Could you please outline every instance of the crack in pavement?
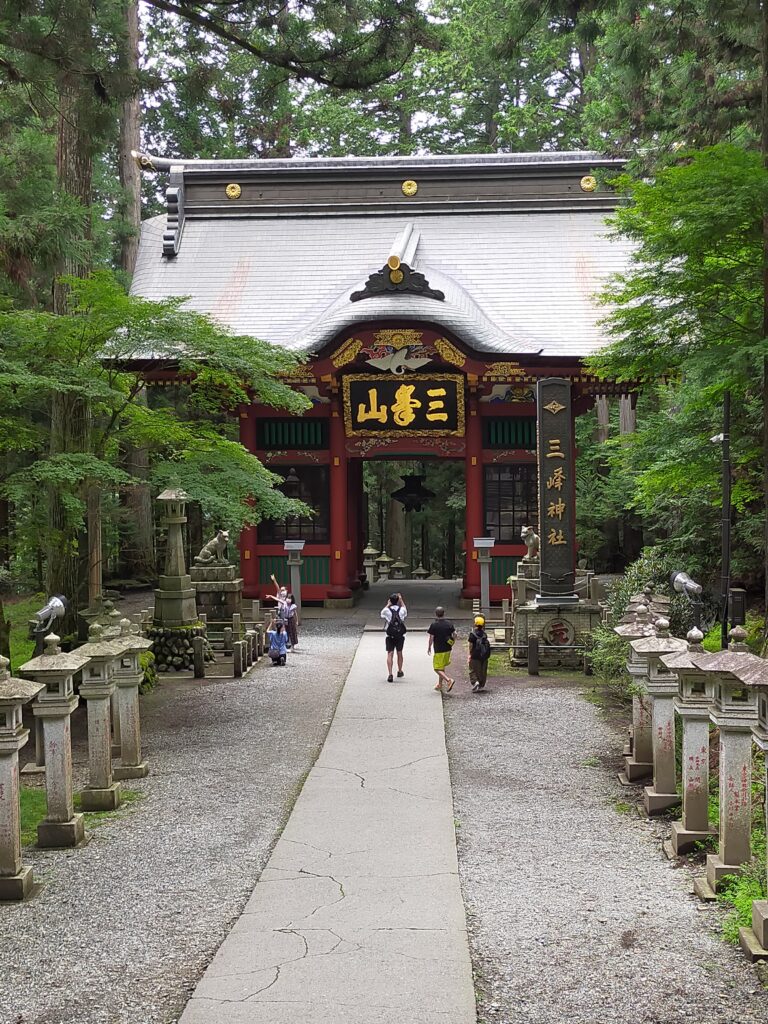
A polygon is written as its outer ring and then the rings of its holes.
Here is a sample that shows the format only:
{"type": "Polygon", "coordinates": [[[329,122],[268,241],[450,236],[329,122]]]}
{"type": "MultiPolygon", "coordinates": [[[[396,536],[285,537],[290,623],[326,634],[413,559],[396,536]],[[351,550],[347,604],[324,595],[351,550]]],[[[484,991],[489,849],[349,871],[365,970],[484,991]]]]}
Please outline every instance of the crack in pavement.
{"type": "MultiPolygon", "coordinates": [[[[324,854],[329,858],[333,856],[332,852],[317,847],[312,844],[301,841],[292,840],[283,837],[281,841],[289,844],[304,846],[308,848],[324,854]]],[[[290,869],[282,869],[276,868],[272,870],[292,870],[290,869]]]]}
{"type": "Polygon", "coordinates": [[[315,770],[324,770],[333,771],[349,775],[357,778],[360,782],[360,788],[365,789],[365,777],[353,771],[336,767],[321,765],[315,765],[315,770]]]}
{"type": "Polygon", "coordinates": [[[424,756],[400,765],[384,768],[380,770],[385,771],[394,771],[417,764],[424,761],[439,758],[446,757],[447,755],[440,753],[436,754],[424,756]]]}
{"type": "Polygon", "coordinates": [[[323,875],[308,871],[301,867],[300,874],[322,879],[328,879],[338,886],[340,894],[339,899],[326,903],[320,905],[314,908],[306,917],[306,919],[310,918],[319,911],[336,905],[344,900],[347,895],[341,882],[337,879],[330,875],[323,875]]]}

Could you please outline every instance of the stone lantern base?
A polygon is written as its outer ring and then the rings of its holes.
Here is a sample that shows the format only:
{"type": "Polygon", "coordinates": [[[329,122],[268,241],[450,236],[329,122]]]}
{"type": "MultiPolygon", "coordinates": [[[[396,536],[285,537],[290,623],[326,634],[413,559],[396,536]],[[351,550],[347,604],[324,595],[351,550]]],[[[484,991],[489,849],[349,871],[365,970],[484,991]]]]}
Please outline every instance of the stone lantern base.
{"type": "Polygon", "coordinates": [[[683,821],[676,821],[672,823],[671,846],[673,851],[676,856],[689,852],[695,848],[697,844],[705,842],[710,838],[718,836],[718,829],[712,826],[705,831],[698,831],[684,828],[683,821]]]}
{"type": "Polygon", "coordinates": [[[763,960],[768,959],[768,900],[753,901],[752,908],[752,928],[742,927],[739,931],[739,941],[742,949],[750,961],[763,960]]]}
{"type": "Polygon", "coordinates": [[[120,805],[122,797],[122,788],[120,782],[114,782],[110,786],[102,788],[92,787],[86,787],[80,791],[80,801],[83,811],[112,811],[117,809],[120,805]]]}
{"type": "Polygon", "coordinates": [[[190,576],[197,593],[197,610],[199,614],[206,614],[208,622],[231,622],[233,614],[242,615],[242,601],[243,579],[235,576],[235,567],[230,565],[195,565],[190,570],[190,576]]]}
{"type": "Polygon", "coordinates": [[[10,876],[0,876],[0,902],[22,901],[28,898],[31,894],[34,882],[32,867],[24,866],[17,874],[10,876]]]}
{"type": "Polygon", "coordinates": [[[85,842],[85,832],[83,814],[74,814],[70,820],[65,822],[56,822],[45,820],[39,823],[37,827],[37,845],[42,848],[54,849],[75,847],[85,842]]]}
{"type": "MultiPolygon", "coordinates": [[[[193,670],[194,665],[193,638],[199,636],[206,637],[206,627],[198,622],[193,625],[177,627],[152,625],[146,632],[147,638],[152,641],[152,651],[155,655],[158,672],[193,670]]],[[[215,656],[206,638],[204,656],[206,661],[213,661],[215,656]]]]}

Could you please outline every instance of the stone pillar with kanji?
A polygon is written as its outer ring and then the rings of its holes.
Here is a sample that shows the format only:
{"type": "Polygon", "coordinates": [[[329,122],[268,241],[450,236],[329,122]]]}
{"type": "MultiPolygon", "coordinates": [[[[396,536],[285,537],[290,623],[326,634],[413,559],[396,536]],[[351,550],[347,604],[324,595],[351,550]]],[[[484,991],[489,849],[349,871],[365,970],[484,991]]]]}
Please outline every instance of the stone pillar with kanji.
{"type": "Polygon", "coordinates": [[[702,899],[712,899],[727,875],[740,875],[751,857],[752,806],[751,785],[752,763],[752,729],[758,722],[757,690],[749,684],[752,674],[765,663],[750,652],[745,642],[747,632],[738,625],[729,632],[731,641],[727,650],[716,653],[691,653],[691,661],[695,667],[707,673],[712,679],[714,699],[709,716],[720,733],[719,764],[719,833],[718,852],[707,856],[706,876],[694,880],[694,889],[702,899]]]}
{"type": "Polygon", "coordinates": [[[89,772],[89,781],[81,793],[81,805],[83,810],[92,811],[115,810],[121,803],[121,784],[113,779],[111,740],[110,701],[115,690],[114,661],[125,650],[121,639],[103,641],[101,625],[93,624],[89,630],[89,642],[83,646],[83,653],[88,655],[89,663],[83,672],[80,695],[87,703],[89,772]]]}
{"type": "Polygon", "coordinates": [[[33,882],[32,867],[22,865],[21,852],[19,762],[19,751],[27,742],[30,731],[22,726],[22,706],[34,698],[44,687],[40,683],[12,677],[8,671],[9,661],[0,655],[0,901],[16,901],[25,899],[31,893],[33,882]]]}
{"type": "Polygon", "coordinates": [[[678,678],[661,660],[664,655],[684,651],[687,647],[686,641],[670,636],[668,619],[660,617],[656,622],[656,637],[633,641],[632,647],[641,651],[648,657],[648,674],[646,678],[646,687],[651,703],[653,775],[653,785],[644,787],[644,807],[649,816],[661,813],[681,802],[677,789],[675,747],[675,716],[674,701],[678,691],[678,678]]]}
{"type": "Polygon", "coordinates": [[[539,607],[565,607],[579,603],[575,585],[575,455],[570,380],[555,377],[541,379],[537,384],[537,464],[538,468],[540,552],[539,556],[540,590],[535,599],[539,607]]]}
{"type": "Polygon", "coordinates": [[[140,635],[137,627],[133,626],[128,619],[121,620],[121,639],[125,648],[115,660],[115,687],[120,726],[119,765],[113,768],[113,778],[120,781],[147,777],[148,771],[147,761],[142,758],[139,701],[139,690],[144,674],[140,661],[141,654],[149,650],[153,643],[140,635]]]}
{"type": "MultiPolygon", "coordinates": [[[[650,711],[650,702],[644,682],[648,670],[647,659],[631,653],[627,663],[627,670],[636,685],[632,698],[632,725],[629,742],[624,751],[624,769],[619,774],[619,781],[625,786],[651,775],[653,767],[652,756],[652,723],[650,711]]],[[[627,642],[655,635],[655,629],[647,605],[641,602],[613,629],[617,635],[627,642]]]]}
{"type": "Polygon", "coordinates": [[[674,700],[675,710],[682,724],[682,819],[672,823],[671,848],[674,855],[690,852],[717,832],[709,824],[709,741],[710,709],[714,689],[707,685],[708,676],[693,664],[691,657],[703,652],[703,633],[694,626],[687,634],[688,650],[662,656],[661,661],[678,678],[678,693],[674,700]]]}
{"type": "Polygon", "coordinates": [[[46,770],[45,776],[47,809],[46,818],[37,826],[38,846],[51,848],[77,846],[85,837],[83,816],[74,812],[72,768],[71,733],[71,716],[80,701],[74,693],[73,676],[87,665],[89,660],[85,645],[70,653],[62,653],[57,635],[52,633],[45,637],[43,654],[22,665],[20,671],[44,686],[31,708],[36,720],[42,723],[45,750],[46,770]]]}

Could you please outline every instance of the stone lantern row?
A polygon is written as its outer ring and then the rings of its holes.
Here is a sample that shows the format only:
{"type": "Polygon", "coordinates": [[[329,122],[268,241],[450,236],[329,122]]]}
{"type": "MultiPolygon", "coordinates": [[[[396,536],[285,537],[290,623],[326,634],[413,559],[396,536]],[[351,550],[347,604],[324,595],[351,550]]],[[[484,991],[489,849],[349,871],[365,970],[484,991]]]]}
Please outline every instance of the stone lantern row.
{"type": "MultiPolygon", "coordinates": [[[[748,651],[745,632],[739,625],[731,630],[729,650],[713,653],[703,651],[703,633],[694,627],[684,641],[670,636],[668,618],[652,612],[650,602],[640,600],[614,631],[630,641],[628,668],[635,683],[632,747],[625,756],[625,780],[632,781],[652,775],[652,784],[644,787],[644,807],[650,816],[682,803],[682,818],[672,824],[672,849],[677,855],[688,851],[711,835],[718,834],[718,853],[708,855],[705,875],[693,882],[696,892],[704,899],[712,899],[726,876],[740,874],[751,857],[752,806],[751,801],[752,742],[768,751],[768,662],[748,651]],[[715,831],[709,824],[709,722],[719,729],[719,828],[715,831]],[[675,756],[675,712],[682,722],[682,797],[677,791],[675,756]]],[[[768,900],[753,903],[752,928],[741,930],[741,945],[751,959],[768,958],[768,900]]]]}
{"type": "Polygon", "coordinates": [[[38,824],[38,846],[49,848],[75,847],[85,839],[82,814],[75,813],[72,776],[71,717],[80,700],[74,692],[74,674],[83,672],[79,693],[87,706],[89,765],[88,783],[80,795],[83,810],[114,810],[121,804],[120,780],[142,778],[148,773],[146,761],[142,759],[139,714],[139,688],[143,675],[139,658],[152,644],[140,635],[138,626],[123,618],[115,628],[91,624],[88,642],[71,653],[62,653],[56,634],[45,636],[43,653],[22,665],[20,671],[28,678],[16,679],[9,675],[7,659],[0,658],[0,900],[19,900],[28,896],[32,886],[32,870],[21,864],[19,768],[18,752],[27,742],[29,730],[22,728],[22,705],[34,699],[32,711],[43,730],[47,810],[45,819],[38,824]],[[112,769],[111,703],[115,705],[121,764],[112,769]]]}

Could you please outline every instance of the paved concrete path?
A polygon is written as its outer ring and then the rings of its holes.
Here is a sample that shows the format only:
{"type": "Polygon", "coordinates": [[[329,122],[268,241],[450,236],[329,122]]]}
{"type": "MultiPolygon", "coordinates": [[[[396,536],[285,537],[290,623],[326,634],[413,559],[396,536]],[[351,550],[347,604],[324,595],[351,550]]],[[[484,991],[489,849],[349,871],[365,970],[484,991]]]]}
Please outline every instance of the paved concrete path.
{"type": "Polygon", "coordinates": [[[361,640],[324,747],[247,906],[202,979],[180,1020],[184,1024],[474,1024],[476,1016],[465,916],[458,876],[452,802],[440,696],[431,689],[434,681],[423,635],[411,633],[406,642],[405,679],[386,684],[382,635],[365,634],[361,640]]]}

